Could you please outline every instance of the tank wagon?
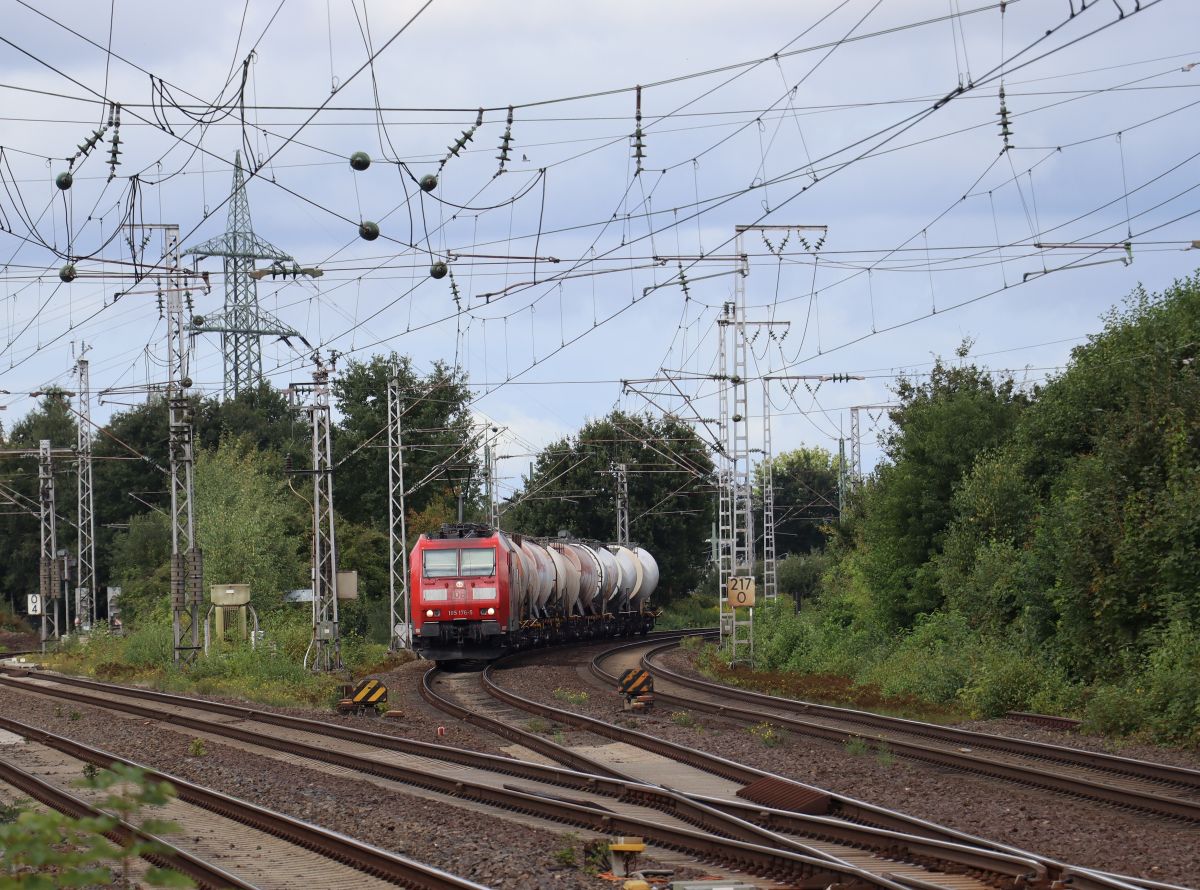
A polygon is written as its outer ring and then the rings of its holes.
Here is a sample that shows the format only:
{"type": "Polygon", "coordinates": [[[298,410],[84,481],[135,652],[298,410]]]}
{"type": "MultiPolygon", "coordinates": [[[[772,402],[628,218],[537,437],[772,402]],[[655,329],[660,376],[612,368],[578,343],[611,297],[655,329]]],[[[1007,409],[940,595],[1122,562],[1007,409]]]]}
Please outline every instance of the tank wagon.
{"type": "Polygon", "coordinates": [[[409,569],[414,649],[426,658],[439,661],[490,660],[521,648],[560,642],[644,634],[653,628],[657,613],[650,608],[649,599],[659,581],[659,569],[652,555],[641,548],[564,539],[536,539],[475,524],[444,525],[438,532],[421,535],[411,552],[409,569]]]}

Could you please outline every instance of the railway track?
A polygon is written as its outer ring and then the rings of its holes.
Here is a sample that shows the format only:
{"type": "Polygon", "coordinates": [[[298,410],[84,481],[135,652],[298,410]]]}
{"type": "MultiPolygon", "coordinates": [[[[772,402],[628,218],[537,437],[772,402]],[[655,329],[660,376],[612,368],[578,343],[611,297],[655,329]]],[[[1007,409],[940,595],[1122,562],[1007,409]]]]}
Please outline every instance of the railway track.
{"type": "MultiPolygon", "coordinates": [[[[945,866],[961,855],[956,864],[977,876],[1001,870],[991,856],[1037,869],[1021,881],[1070,881],[1077,887],[1134,887],[1148,884],[1086,869],[1076,868],[1014,848],[998,845],[897,813],[797,783],[768,773],[556,707],[517,696],[496,682],[493,667],[479,675],[483,690],[520,713],[537,715],[661,755],[663,763],[680,763],[740,784],[743,800],[712,797],[686,790],[678,783],[674,789],[692,798],[784,833],[884,851],[890,855],[918,861],[931,855],[929,851],[916,852],[922,839],[933,843],[945,866]]],[[[431,669],[425,676],[424,695],[446,711],[563,763],[583,757],[581,749],[557,744],[519,727],[519,718],[503,720],[493,709],[481,707],[474,695],[464,702],[449,701],[436,691],[440,669],[431,669]]],[[[680,773],[653,762],[650,767],[679,780],[680,773]]],[[[946,875],[915,879],[945,883],[946,875]]],[[[613,763],[601,761],[597,766],[612,771],[613,763]]]]}
{"type": "Polygon", "coordinates": [[[482,886],[317,826],[255,805],[7,717],[0,717],[0,727],[26,740],[20,748],[8,745],[0,765],[0,779],[45,805],[73,816],[99,815],[96,805],[59,787],[51,778],[79,776],[82,763],[105,768],[117,763],[138,768],[152,781],[167,781],[176,789],[178,798],[154,814],[182,825],[186,840],[172,843],[148,835],[135,826],[120,822],[112,839],[120,844],[131,837],[157,842],[167,852],[146,857],[156,865],[178,871],[205,888],[289,887],[307,884],[335,890],[365,890],[396,885],[421,890],[483,890],[482,886]]]}
{"type": "Polygon", "coordinates": [[[663,701],[749,723],[773,722],[796,733],[842,743],[856,738],[871,746],[884,746],[895,755],[1060,792],[1173,819],[1200,823],[1200,771],[1084,750],[988,734],[872,713],[772,696],[689,677],[663,666],[656,659],[677,643],[623,646],[592,662],[591,672],[609,684],[624,667],[642,666],[655,676],[656,696],[663,701]]]}
{"type": "MultiPolygon", "coordinates": [[[[903,890],[914,882],[896,877],[915,869],[893,859],[884,868],[873,872],[739,818],[661,788],[426,743],[336,725],[82,679],[5,668],[0,683],[5,687],[118,711],[277,752],[334,765],[455,798],[594,831],[602,835],[631,834],[644,836],[654,845],[720,864],[737,872],[808,884],[820,880],[852,886],[903,890]],[[249,728],[260,718],[270,723],[267,732],[249,728]],[[80,691],[79,686],[88,686],[101,694],[80,691]],[[154,707],[138,700],[154,699],[154,707]]],[[[1030,863],[1006,862],[1001,875],[1013,887],[1029,876],[1030,863]]],[[[970,881],[942,885],[967,890],[996,885],[970,881]]],[[[921,843],[926,855],[950,855],[935,844],[921,843]]]]}
{"type": "MultiPolygon", "coordinates": [[[[1067,881],[1077,887],[1138,887],[1162,890],[1186,890],[1177,886],[1074,866],[1018,848],[977,837],[844,796],[802,786],[825,795],[827,811],[843,821],[889,829],[912,836],[928,838],[975,848],[999,852],[1037,861],[1054,880],[1067,881]]],[[[485,674],[485,687],[493,694],[528,711],[566,724],[589,729],[646,749],[682,759],[718,774],[729,775],[731,770],[741,772],[747,782],[768,774],[652,736],[614,726],[568,710],[523,698],[501,688],[494,680],[495,671],[490,668],[485,674]]],[[[611,648],[592,659],[588,669],[603,681],[606,688],[615,688],[616,677],[599,668],[598,664],[618,653],[675,644],[685,636],[712,633],[708,631],[676,632],[674,640],[636,642],[611,648]]],[[[794,800],[792,786],[798,784],[785,779],[783,789],[773,782],[781,777],[771,777],[762,785],[748,785],[744,792],[763,792],[769,799],[777,795],[794,800]]],[[[765,808],[763,824],[779,825],[796,814],[773,809],[767,817],[765,808]]],[[[686,708],[693,703],[693,698],[678,702],[686,708]]],[[[799,803],[811,807],[815,801],[807,798],[799,803]]],[[[628,667],[641,663],[639,657],[628,667]]],[[[759,714],[754,722],[762,722],[759,714]]],[[[529,652],[515,657],[527,657],[529,652]]]]}
{"type": "MultiPolygon", "coordinates": [[[[790,880],[832,877],[862,886],[914,886],[934,874],[942,887],[1014,886],[1070,879],[1079,888],[1126,888],[1146,886],[1043,860],[1019,850],[987,845],[958,833],[693,751],[706,773],[768,795],[783,795],[772,800],[732,799],[668,789],[626,776],[621,770],[577,758],[573,770],[478,753],[344,726],[152,691],[22,669],[2,668],[0,682],[5,686],[131,714],[269,750],[318,761],[462,799],[605,833],[643,834],[655,844],[740,870],[790,880]],[[827,813],[794,811],[793,804],[827,813]]],[[[459,707],[472,722],[508,726],[503,735],[556,761],[565,748],[494,717],[486,718],[476,701],[459,707]]],[[[578,715],[545,706],[541,713],[568,724],[578,715]]],[[[670,745],[647,736],[631,741],[635,746],[670,745]]],[[[518,698],[513,707],[537,705],[518,698]]],[[[500,689],[491,680],[489,695],[500,689]]]]}

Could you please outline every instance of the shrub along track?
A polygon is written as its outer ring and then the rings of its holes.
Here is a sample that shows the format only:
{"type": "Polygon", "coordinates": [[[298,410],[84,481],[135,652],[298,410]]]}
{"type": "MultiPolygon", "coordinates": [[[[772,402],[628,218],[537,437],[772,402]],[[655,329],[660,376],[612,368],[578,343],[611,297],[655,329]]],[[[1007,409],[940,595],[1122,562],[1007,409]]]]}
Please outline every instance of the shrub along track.
{"type": "MultiPolygon", "coordinates": [[[[66,762],[80,762],[102,768],[118,764],[139,768],[149,780],[170,782],[180,799],[167,814],[198,842],[202,833],[213,841],[206,846],[234,847],[227,841],[237,837],[242,853],[222,851],[221,856],[257,874],[257,879],[269,884],[314,882],[321,887],[364,887],[394,885],[422,890],[484,890],[479,885],[309,823],[249,803],[47,731],[1,716],[0,727],[25,738],[36,749],[9,753],[0,763],[0,778],[44,804],[74,817],[101,815],[97,806],[60,788],[13,762],[18,758],[37,761],[51,774],[61,773],[66,762]],[[256,831],[252,840],[242,825],[256,831]],[[43,751],[59,757],[47,758],[43,751]]],[[[120,844],[131,838],[154,841],[167,851],[145,857],[156,865],[178,871],[205,888],[255,888],[248,873],[238,877],[190,852],[121,821],[109,838],[120,844]]]]}
{"type": "MultiPolygon", "coordinates": [[[[513,708],[652,752],[669,761],[726,778],[744,787],[737,793],[749,803],[688,792],[677,786],[678,794],[789,835],[862,848],[905,861],[931,863],[932,868],[966,869],[969,873],[1008,887],[1014,865],[1028,871],[1016,880],[1018,885],[1068,880],[1078,888],[1148,886],[1148,884],[1067,865],[1014,848],[989,843],[962,833],[816,788],[658,738],[516,695],[496,682],[493,668],[516,660],[536,658],[538,654],[526,652],[497,662],[479,675],[482,686],[491,695],[513,708]]],[[[519,727],[516,720],[501,720],[478,707],[473,701],[455,702],[441,694],[443,671],[434,667],[425,674],[423,693],[429,701],[460,718],[485,728],[551,758],[592,772],[624,775],[610,764],[591,761],[583,754],[519,727]]],[[[915,886],[920,880],[951,887],[956,878],[938,875],[924,878],[904,878],[915,886]]],[[[622,646],[618,650],[651,645],[641,642],[622,646]]]]}
{"type": "Polygon", "coordinates": [[[778,697],[685,676],[658,663],[657,657],[678,643],[653,643],[619,647],[593,660],[589,670],[608,684],[625,667],[639,665],[654,674],[657,698],[683,707],[749,723],[771,722],[799,734],[842,743],[858,743],[872,747],[882,747],[896,755],[1115,805],[1171,819],[1200,823],[1200,771],[1119,756],[967,730],[862,711],[778,697]]]}
{"type": "MultiPolygon", "coordinates": [[[[892,873],[912,870],[892,860],[886,873],[872,873],[696,800],[654,786],[420,742],[354,728],[152,691],[33,671],[3,668],[0,686],[122,712],[195,731],[338,766],[463,799],[603,833],[644,835],[654,845],[681,851],[737,870],[810,886],[840,883],[848,887],[899,889],[915,886],[911,878],[897,879],[892,873]],[[246,727],[256,723],[272,724],[267,733],[246,727]],[[351,741],[358,750],[348,750],[343,741],[351,741]],[[525,781],[521,786],[509,781],[515,776],[525,781]]],[[[992,886],[1016,886],[1039,874],[1035,863],[989,857],[992,886]]],[[[908,840],[922,857],[966,860],[955,869],[968,871],[977,851],[955,849],[914,838],[908,840]]],[[[987,886],[972,879],[939,876],[943,888],[987,886]]],[[[889,843],[899,851],[903,845],[893,838],[889,843]]]]}

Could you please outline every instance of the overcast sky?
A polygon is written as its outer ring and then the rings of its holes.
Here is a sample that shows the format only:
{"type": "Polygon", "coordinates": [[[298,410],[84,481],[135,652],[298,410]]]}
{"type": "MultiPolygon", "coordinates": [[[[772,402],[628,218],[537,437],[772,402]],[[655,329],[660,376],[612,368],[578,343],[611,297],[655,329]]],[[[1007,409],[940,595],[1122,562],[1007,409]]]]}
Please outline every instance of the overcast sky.
{"type": "MultiPolygon", "coordinates": [[[[1157,292],[1200,266],[1199,186],[1200,6],[1181,0],[1092,0],[1013,0],[1004,7],[979,0],[812,0],[808,2],[349,2],[342,0],[69,3],[0,1],[0,179],[4,307],[0,313],[0,387],[9,425],[34,405],[29,393],[52,383],[70,388],[74,352],[86,340],[101,419],[163,380],[164,331],[151,287],[129,279],[129,244],[113,232],[133,200],[137,221],[179,223],[187,247],[224,231],[234,151],[250,151],[249,197],[256,233],[324,276],[259,284],[260,304],[319,348],[361,358],[395,349],[427,369],[437,358],[464,367],[477,391],[476,411],[511,430],[503,449],[521,455],[618,406],[640,411],[651,404],[619,381],[674,375],[679,383],[640,386],[661,409],[714,418],[718,316],[735,294],[735,225],[828,225],[823,241],[815,230],[745,234],[747,318],[791,324],[752,328],[750,416],[759,437],[763,375],[850,373],[868,378],[850,383],[773,382],[775,450],[815,444],[835,451],[851,405],[886,404],[897,373],[921,374],[967,339],[979,360],[1030,385],[1047,379],[1137,284],[1157,292]],[[74,187],[60,194],[52,180],[108,112],[106,101],[121,102],[120,165],[109,182],[109,137],[76,165],[74,187]],[[440,163],[483,106],[482,123],[461,155],[440,163]],[[637,83],[642,89],[642,172],[633,156],[637,83]],[[510,104],[512,150],[501,175],[497,158],[510,104]],[[378,221],[383,236],[370,243],[357,236],[360,220],[378,221]],[[346,160],[356,150],[372,156],[370,170],[354,173],[346,160]],[[435,191],[421,195],[411,177],[439,173],[435,191]],[[1003,82],[1010,134],[1005,152],[998,92],[1003,82]],[[80,278],[62,285],[57,271],[72,256],[80,278]],[[453,277],[430,278],[431,261],[448,259],[453,277]]],[[[311,373],[308,351],[264,340],[264,372],[280,387],[311,373]]],[[[221,391],[220,343],[211,335],[196,338],[195,381],[207,392],[221,391]]],[[[196,296],[196,313],[218,311],[224,296],[219,260],[204,260],[214,290],[196,296]]],[[[519,484],[524,455],[505,462],[502,494],[519,484]]],[[[878,458],[870,416],[864,414],[866,465],[878,458]]]]}

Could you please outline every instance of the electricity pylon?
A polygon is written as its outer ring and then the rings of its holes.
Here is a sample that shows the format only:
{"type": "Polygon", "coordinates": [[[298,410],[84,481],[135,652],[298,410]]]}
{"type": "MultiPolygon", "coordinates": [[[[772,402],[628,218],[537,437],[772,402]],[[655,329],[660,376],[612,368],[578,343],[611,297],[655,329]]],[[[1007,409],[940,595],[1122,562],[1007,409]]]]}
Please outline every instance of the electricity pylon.
{"type": "Polygon", "coordinates": [[[294,262],[293,258],[253,232],[243,170],[239,151],[235,156],[234,178],[226,231],[222,235],[186,249],[183,254],[199,258],[220,256],[224,261],[225,299],[223,310],[210,316],[193,318],[188,330],[199,333],[220,333],[224,363],[224,395],[230,397],[243,390],[257,386],[262,377],[261,336],[300,337],[299,333],[264,310],[258,304],[257,277],[251,275],[256,259],[294,262]]]}

